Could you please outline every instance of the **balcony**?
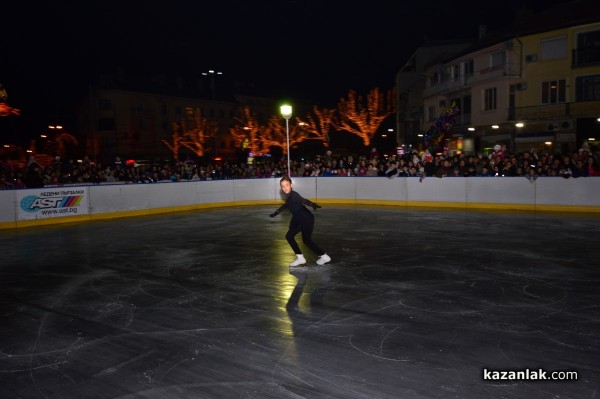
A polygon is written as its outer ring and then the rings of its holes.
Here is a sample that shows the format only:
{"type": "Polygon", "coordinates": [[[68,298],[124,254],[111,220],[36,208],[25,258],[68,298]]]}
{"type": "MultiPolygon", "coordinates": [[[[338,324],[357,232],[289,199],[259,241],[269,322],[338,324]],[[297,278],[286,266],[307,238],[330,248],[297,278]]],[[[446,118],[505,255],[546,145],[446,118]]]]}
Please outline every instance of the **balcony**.
{"type": "Polygon", "coordinates": [[[513,63],[504,63],[502,64],[485,68],[468,75],[455,78],[451,78],[446,76],[440,81],[433,84],[423,90],[423,97],[425,98],[438,95],[448,95],[448,93],[456,92],[468,88],[471,84],[486,81],[491,81],[501,79],[505,77],[512,76],[512,77],[519,76],[519,64],[513,63]]]}
{"type": "Polygon", "coordinates": [[[503,77],[510,76],[519,76],[520,72],[519,68],[519,64],[515,63],[505,63],[502,64],[486,68],[477,71],[469,78],[467,83],[471,84],[484,81],[496,80],[503,77]]]}
{"type": "Polygon", "coordinates": [[[586,101],[566,103],[542,105],[536,106],[509,108],[509,120],[515,121],[520,120],[538,120],[569,117],[579,118],[586,117],[597,117],[600,113],[600,100],[594,101],[586,101]]]}

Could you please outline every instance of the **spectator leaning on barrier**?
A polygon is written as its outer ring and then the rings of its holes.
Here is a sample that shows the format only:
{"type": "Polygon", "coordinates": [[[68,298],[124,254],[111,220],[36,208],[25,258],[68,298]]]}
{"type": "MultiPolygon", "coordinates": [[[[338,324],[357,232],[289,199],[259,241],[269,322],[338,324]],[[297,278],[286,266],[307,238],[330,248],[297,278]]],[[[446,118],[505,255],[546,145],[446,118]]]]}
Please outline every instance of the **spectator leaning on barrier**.
{"type": "Polygon", "coordinates": [[[449,159],[444,159],[442,162],[441,166],[436,169],[435,176],[439,178],[445,177],[447,176],[454,175],[453,169],[451,168],[451,164],[449,159]]]}

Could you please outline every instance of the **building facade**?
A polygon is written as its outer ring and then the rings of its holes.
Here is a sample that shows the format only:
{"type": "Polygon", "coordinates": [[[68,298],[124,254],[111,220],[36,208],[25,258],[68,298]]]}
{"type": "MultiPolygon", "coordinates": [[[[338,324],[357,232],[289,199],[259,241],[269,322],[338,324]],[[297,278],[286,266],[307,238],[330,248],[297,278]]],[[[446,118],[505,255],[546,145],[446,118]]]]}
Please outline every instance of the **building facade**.
{"type": "Polygon", "coordinates": [[[418,133],[422,131],[424,118],[423,109],[423,92],[425,88],[426,80],[425,70],[430,64],[437,64],[465,49],[471,42],[456,42],[438,43],[429,43],[418,48],[411,56],[396,75],[395,81],[396,89],[396,143],[401,148],[413,147],[418,142],[418,133]]]}
{"type": "Polygon", "coordinates": [[[127,159],[152,161],[176,159],[173,147],[175,134],[194,131],[197,141],[191,144],[192,149],[180,145],[176,158],[202,158],[207,161],[223,158],[233,159],[239,154],[241,143],[235,143],[229,133],[231,128],[240,123],[239,118],[243,107],[248,106],[260,117],[270,116],[275,113],[275,101],[266,98],[244,94],[235,95],[227,94],[216,96],[206,93],[202,86],[179,79],[175,80],[172,85],[164,85],[164,77],[158,85],[151,80],[138,85],[132,84],[133,79],[118,79],[111,77],[90,88],[89,98],[82,101],[78,111],[78,129],[85,137],[85,151],[89,158],[97,162],[110,163],[118,157],[123,161],[127,159]]]}
{"type": "Polygon", "coordinates": [[[485,37],[461,53],[426,68],[426,86],[423,92],[423,124],[424,145],[435,146],[437,151],[476,153],[487,153],[496,145],[505,145],[512,151],[521,152],[533,149],[558,153],[570,153],[589,141],[593,146],[600,137],[598,119],[600,112],[600,12],[587,1],[578,1],[553,8],[542,14],[485,37]],[[451,106],[456,111],[443,132],[435,128],[440,117],[451,106]]]}

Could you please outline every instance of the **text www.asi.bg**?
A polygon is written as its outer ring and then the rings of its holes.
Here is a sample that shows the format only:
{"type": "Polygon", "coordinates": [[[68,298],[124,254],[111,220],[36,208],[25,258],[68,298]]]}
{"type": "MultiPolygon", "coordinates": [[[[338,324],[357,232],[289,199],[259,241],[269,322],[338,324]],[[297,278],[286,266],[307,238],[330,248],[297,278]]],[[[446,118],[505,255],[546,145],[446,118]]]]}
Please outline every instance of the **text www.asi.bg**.
{"type": "Polygon", "coordinates": [[[523,380],[534,381],[538,380],[543,381],[567,381],[578,380],[578,371],[564,370],[549,371],[541,369],[505,370],[492,370],[485,368],[483,370],[483,380],[498,381],[514,381],[523,380]]]}

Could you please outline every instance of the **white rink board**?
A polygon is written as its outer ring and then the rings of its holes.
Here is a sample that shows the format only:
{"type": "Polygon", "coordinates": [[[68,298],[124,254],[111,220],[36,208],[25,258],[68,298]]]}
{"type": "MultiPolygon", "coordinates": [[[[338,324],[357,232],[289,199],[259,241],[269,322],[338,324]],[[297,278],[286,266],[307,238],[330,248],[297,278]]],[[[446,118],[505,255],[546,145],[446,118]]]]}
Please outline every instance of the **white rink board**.
{"type": "Polygon", "coordinates": [[[472,177],[464,178],[466,185],[466,203],[491,203],[495,204],[499,203],[512,204],[535,204],[536,188],[535,183],[525,178],[472,177]]]}
{"type": "MultiPolygon", "coordinates": [[[[411,179],[403,178],[394,178],[390,179],[386,177],[360,177],[354,179],[355,183],[355,196],[356,200],[374,200],[397,201],[405,202],[407,199],[407,182],[411,179]]],[[[413,179],[418,181],[418,177],[413,179]]]]}
{"type": "MultiPolygon", "coordinates": [[[[419,202],[436,203],[443,205],[454,204],[467,207],[471,204],[479,204],[541,206],[571,206],[600,207],[600,177],[577,178],[545,177],[531,182],[525,178],[467,177],[454,177],[442,178],[428,177],[422,180],[414,177],[389,179],[384,177],[293,177],[294,189],[307,199],[339,202],[384,201],[401,204],[408,201],[412,205],[419,202]]],[[[23,220],[35,220],[39,218],[34,212],[18,212],[18,200],[48,191],[84,190],[85,194],[77,213],[91,215],[198,205],[243,202],[272,202],[276,205],[283,201],[279,186],[279,178],[251,179],[142,184],[106,184],[95,186],[48,187],[43,189],[9,190],[0,191],[0,223],[10,224],[23,220]]],[[[52,215],[46,214],[43,219],[68,216],[64,214],[52,215]]]]}
{"type": "Polygon", "coordinates": [[[581,178],[573,179],[575,178],[548,177],[538,178],[536,181],[536,205],[560,205],[583,206],[597,206],[600,202],[600,176],[581,178]]]}
{"type": "Polygon", "coordinates": [[[0,222],[15,222],[17,218],[16,213],[16,206],[15,208],[16,200],[16,194],[17,190],[0,190],[0,222]]]}
{"type": "Polygon", "coordinates": [[[460,204],[465,204],[467,196],[465,178],[463,177],[451,177],[445,178],[427,177],[421,181],[417,178],[412,177],[410,178],[401,178],[407,180],[407,201],[412,202],[450,202],[460,204]]]}

